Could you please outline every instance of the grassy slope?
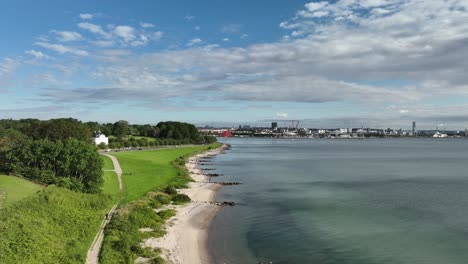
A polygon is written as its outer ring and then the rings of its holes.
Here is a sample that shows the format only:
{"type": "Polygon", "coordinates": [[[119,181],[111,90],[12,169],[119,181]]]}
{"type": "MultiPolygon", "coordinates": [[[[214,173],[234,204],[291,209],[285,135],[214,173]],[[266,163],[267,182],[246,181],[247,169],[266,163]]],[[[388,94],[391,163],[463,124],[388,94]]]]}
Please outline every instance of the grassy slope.
{"type": "Polygon", "coordinates": [[[12,176],[0,175],[0,207],[3,205],[7,206],[14,203],[35,193],[43,188],[43,187],[39,185],[29,181],[16,177],[12,176]],[[2,202],[2,198],[3,196],[3,204],[2,202]]]}
{"type": "Polygon", "coordinates": [[[126,202],[134,200],[144,196],[148,192],[153,190],[158,187],[172,183],[178,175],[178,170],[170,163],[179,157],[191,154],[195,152],[202,151],[208,148],[207,146],[196,146],[194,147],[185,147],[166,149],[162,149],[142,151],[134,151],[113,153],[118,159],[123,171],[123,181],[126,192],[126,202]]]}
{"type": "Polygon", "coordinates": [[[5,264],[14,263],[84,263],[87,251],[101,223],[105,214],[112,202],[109,196],[105,195],[86,194],[73,192],[69,190],[53,186],[49,186],[40,192],[6,207],[0,211],[0,262],[5,264]]]}

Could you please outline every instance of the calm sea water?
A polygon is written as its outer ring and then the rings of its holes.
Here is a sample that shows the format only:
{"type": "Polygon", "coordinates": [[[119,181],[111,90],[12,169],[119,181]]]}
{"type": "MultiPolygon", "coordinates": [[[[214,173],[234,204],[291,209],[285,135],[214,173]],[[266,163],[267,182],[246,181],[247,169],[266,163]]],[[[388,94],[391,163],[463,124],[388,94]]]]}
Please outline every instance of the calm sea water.
{"type": "Polygon", "coordinates": [[[215,158],[212,166],[225,175],[217,180],[244,182],[239,186],[226,186],[217,194],[217,200],[235,201],[239,205],[223,208],[213,221],[209,238],[210,247],[217,263],[257,263],[261,262],[286,263],[311,263],[368,264],[372,263],[413,264],[443,264],[468,263],[468,139],[381,139],[359,140],[306,140],[232,139],[221,140],[232,145],[232,150],[215,158]]]}

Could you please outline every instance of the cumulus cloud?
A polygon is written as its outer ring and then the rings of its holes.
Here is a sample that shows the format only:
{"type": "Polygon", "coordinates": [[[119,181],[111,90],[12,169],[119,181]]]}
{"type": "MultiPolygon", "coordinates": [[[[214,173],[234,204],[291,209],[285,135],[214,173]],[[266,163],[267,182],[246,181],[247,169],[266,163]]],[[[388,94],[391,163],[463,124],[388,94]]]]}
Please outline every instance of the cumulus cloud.
{"type": "Polygon", "coordinates": [[[281,112],[277,112],[279,113],[276,113],[276,118],[278,118],[283,119],[288,118],[288,113],[281,112]]]}
{"type": "Polygon", "coordinates": [[[93,19],[94,15],[89,13],[81,13],[83,14],[79,14],[79,17],[83,20],[89,20],[93,19]]]}
{"type": "Polygon", "coordinates": [[[240,33],[241,29],[241,25],[239,24],[228,24],[230,25],[226,25],[221,28],[221,32],[225,33],[236,34],[240,33]]]}
{"type": "MultiPolygon", "coordinates": [[[[100,57],[92,76],[105,86],[78,88],[72,91],[51,92],[46,95],[59,101],[68,98],[85,101],[98,95],[104,100],[116,100],[127,97],[137,100],[159,100],[172,97],[189,97],[194,100],[231,100],[260,102],[271,101],[313,103],[345,102],[367,107],[382,116],[390,116],[395,119],[429,116],[436,116],[441,106],[423,106],[423,101],[441,96],[468,95],[468,61],[464,58],[468,57],[468,2],[455,0],[438,1],[382,0],[341,0],[337,1],[312,2],[291,14],[291,18],[279,24],[287,36],[281,41],[230,48],[196,45],[204,42],[199,38],[194,38],[186,44],[186,49],[170,50],[127,57],[121,61],[117,55],[111,63],[105,56],[100,57]],[[393,109],[385,109],[389,105],[394,105],[393,109]]],[[[104,30],[100,26],[88,23],[80,23],[79,27],[93,33],[102,41],[115,41],[116,45],[139,46],[161,37],[163,32],[156,38],[149,33],[129,26],[115,26],[104,30]]],[[[453,108],[445,108],[444,116],[452,116],[460,111],[453,108]]],[[[458,109],[468,109],[462,105],[458,109]]]]}
{"type": "Polygon", "coordinates": [[[144,28],[151,28],[155,27],[155,25],[151,23],[144,22],[140,22],[140,26],[144,28]]]}
{"type": "Polygon", "coordinates": [[[69,31],[59,31],[53,30],[50,32],[56,35],[57,35],[58,40],[64,42],[73,41],[77,41],[82,39],[82,35],[77,32],[69,31]]]}
{"type": "Polygon", "coordinates": [[[191,39],[187,44],[188,47],[202,43],[202,40],[199,38],[193,38],[195,39],[191,39]]]}
{"type": "Polygon", "coordinates": [[[195,16],[188,14],[184,17],[186,21],[187,20],[190,21],[196,18],[195,17],[195,16]]]}
{"type": "Polygon", "coordinates": [[[163,36],[163,32],[161,31],[155,31],[157,32],[153,32],[152,35],[151,34],[153,40],[155,41],[159,41],[163,36]]]}
{"type": "Polygon", "coordinates": [[[126,42],[129,42],[135,39],[136,38],[135,33],[135,29],[132,27],[125,25],[121,25],[114,28],[113,33],[117,36],[121,38],[126,42]]]}
{"type": "Polygon", "coordinates": [[[35,45],[48,49],[52,50],[60,54],[65,54],[67,53],[79,56],[88,56],[88,52],[74,47],[66,46],[65,46],[61,44],[55,44],[43,42],[36,42],[35,45]]]}
{"type": "Polygon", "coordinates": [[[0,79],[2,79],[9,76],[13,74],[16,69],[18,62],[10,58],[4,58],[3,61],[0,61],[0,79]]]}
{"type": "Polygon", "coordinates": [[[103,37],[109,37],[110,35],[102,29],[102,27],[98,25],[86,22],[82,22],[78,24],[78,28],[79,27],[90,32],[94,34],[97,34],[103,37]]]}
{"type": "Polygon", "coordinates": [[[31,55],[36,59],[40,60],[43,59],[50,59],[51,57],[47,55],[40,51],[33,50],[32,50],[25,51],[26,54],[31,55]]]}

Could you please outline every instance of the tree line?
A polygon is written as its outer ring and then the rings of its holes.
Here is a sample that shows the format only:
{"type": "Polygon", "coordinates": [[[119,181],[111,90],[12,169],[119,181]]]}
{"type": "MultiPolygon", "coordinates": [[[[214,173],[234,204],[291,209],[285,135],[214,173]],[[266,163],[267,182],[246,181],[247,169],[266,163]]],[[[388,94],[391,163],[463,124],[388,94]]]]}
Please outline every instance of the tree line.
{"type": "Polygon", "coordinates": [[[26,119],[16,120],[8,119],[0,120],[0,172],[20,175],[47,184],[54,184],[77,191],[93,193],[99,192],[102,184],[102,160],[98,153],[97,148],[92,141],[93,131],[99,131],[111,137],[109,146],[103,146],[112,148],[129,147],[144,147],[168,145],[195,144],[212,143],[216,141],[214,137],[200,134],[194,125],[180,122],[161,122],[156,125],[131,125],[126,121],[122,120],[114,123],[102,124],[95,122],[84,122],[71,118],[62,118],[43,121],[36,119],[26,119]],[[131,136],[139,136],[143,138],[135,138],[131,136]]]}

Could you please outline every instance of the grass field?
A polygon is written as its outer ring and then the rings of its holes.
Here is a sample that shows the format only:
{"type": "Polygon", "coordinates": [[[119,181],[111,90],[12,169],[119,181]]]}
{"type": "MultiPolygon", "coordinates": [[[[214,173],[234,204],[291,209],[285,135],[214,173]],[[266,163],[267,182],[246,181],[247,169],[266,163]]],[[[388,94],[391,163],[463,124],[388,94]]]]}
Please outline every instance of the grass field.
{"type": "Polygon", "coordinates": [[[108,171],[114,169],[111,159],[105,156],[102,156],[104,163],[103,170],[104,170],[103,174],[103,178],[104,182],[102,189],[103,193],[111,195],[114,201],[118,201],[120,197],[120,193],[119,188],[117,176],[115,172],[113,171],[108,171]]]}
{"type": "Polygon", "coordinates": [[[18,201],[35,193],[43,188],[43,186],[34,183],[17,177],[12,176],[0,175],[0,207],[9,205],[14,203],[18,201]]]}
{"type": "Polygon", "coordinates": [[[135,151],[112,153],[118,159],[123,171],[123,181],[126,193],[126,202],[137,199],[145,195],[146,193],[164,185],[171,184],[177,181],[177,177],[180,176],[180,169],[173,166],[172,162],[179,157],[189,155],[193,153],[205,150],[218,145],[185,147],[175,148],[140,151],[135,151]]]}

